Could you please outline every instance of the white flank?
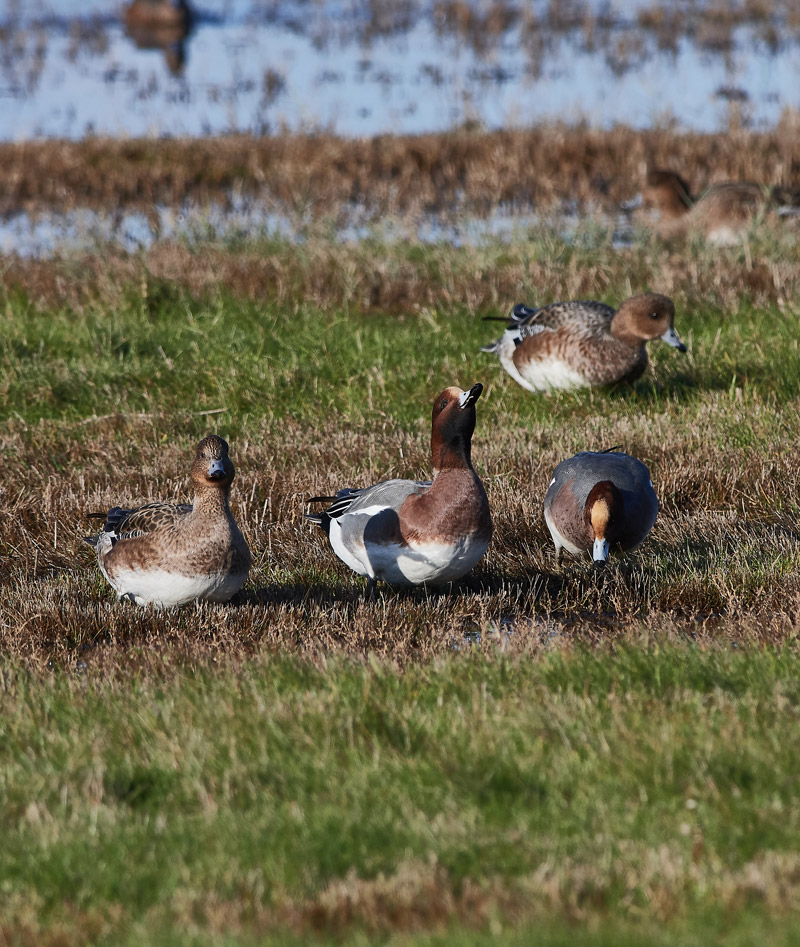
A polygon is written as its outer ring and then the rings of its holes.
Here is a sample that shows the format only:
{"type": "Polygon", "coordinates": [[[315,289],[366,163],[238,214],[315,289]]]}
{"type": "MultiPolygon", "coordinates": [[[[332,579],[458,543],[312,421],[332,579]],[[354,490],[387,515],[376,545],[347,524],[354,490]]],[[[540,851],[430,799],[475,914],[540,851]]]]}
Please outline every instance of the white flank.
{"type": "MultiPolygon", "coordinates": [[[[360,575],[398,585],[441,584],[457,579],[466,574],[480,559],[485,553],[489,544],[488,540],[468,537],[454,543],[428,543],[411,545],[362,543],[346,545],[343,540],[341,527],[334,519],[330,525],[329,537],[332,549],[347,566],[360,575]]],[[[350,515],[380,512],[388,507],[375,507],[357,511],[350,515]]]]}
{"type": "Polygon", "coordinates": [[[578,372],[566,363],[560,360],[551,358],[543,361],[529,361],[524,368],[524,374],[517,371],[521,384],[530,391],[546,391],[552,389],[570,389],[588,386],[586,379],[578,372]]]}
{"type": "Polygon", "coordinates": [[[120,598],[130,598],[139,605],[150,604],[167,607],[183,605],[199,599],[215,602],[226,602],[240,589],[247,577],[247,571],[237,575],[215,573],[206,575],[188,576],[159,569],[144,570],[116,569],[113,578],[106,572],[101,558],[98,560],[101,570],[120,598]]]}
{"type": "MultiPolygon", "coordinates": [[[[360,575],[375,578],[371,570],[363,543],[356,546],[347,546],[343,540],[340,519],[357,514],[344,513],[342,517],[332,519],[330,523],[329,536],[329,541],[334,552],[347,566],[360,575]]],[[[387,507],[365,508],[374,512],[379,512],[387,507]]]]}
{"type": "Polygon", "coordinates": [[[467,573],[484,556],[489,544],[488,540],[469,537],[453,543],[427,543],[415,545],[380,545],[370,546],[367,551],[375,577],[392,584],[443,584],[458,579],[467,573]]]}
{"type": "Polygon", "coordinates": [[[707,232],[707,241],[715,246],[724,247],[733,246],[741,242],[746,229],[744,226],[734,227],[729,224],[721,224],[713,227],[707,232]]]}
{"type": "Polygon", "coordinates": [[[513,379],[525,389],[534,392],[555,389],[568,389],[587,386],[587,381],[576,371],[561,360],[556,359],[528,362],[522,374],[512,359],[517,347],[514,344],[514,330],[507,330],[501,339],[498,354],[502,366],[513,379]]]}

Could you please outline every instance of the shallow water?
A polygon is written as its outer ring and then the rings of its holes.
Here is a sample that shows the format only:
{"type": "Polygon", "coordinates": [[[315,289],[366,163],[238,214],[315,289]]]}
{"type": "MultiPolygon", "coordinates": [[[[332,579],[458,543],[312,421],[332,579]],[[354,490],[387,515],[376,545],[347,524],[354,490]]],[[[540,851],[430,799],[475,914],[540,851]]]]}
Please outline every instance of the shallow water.
{"type": "Polygon", "coordinates": [[[145,250],[161,239],[177,240],[192,244],[276,237],[295,243],[304,243],[312,233],[324,232],[342,242],[356,242],[369,238],[384,242],[413,241],[429,244],[446,243],[452,246],[478,246],[488,243],[516,242],[549,229],[567,241],[586,240],[605,242],[609,237],[617,248],[630,245],[633,233],[631,218],[623,213],[613,218],[596,208],[581,216],[572,211],[542,215],[501,207],[485,218],[463,214],[441,217],[430,213],[415,219],[377,219],[354,207],[349,214],[343,212],[337,225],[330,227],[266,208],[256,200],[239,200],[220,206],[187,206],[177,209],[155,204],[150,213],[127,211],[108,214],[85,208],[67,212],[49,212],[31,216],[23,212],[0,216],[0,254],[13,253],[24,258],[47,258],[57,254],[80,253],[113,244],[129,252],[145,250]]]}
{"type": "MultiPolygon", "coordinates": [[[[246,131],[258,133],[323,129],[350,136],[438,131],[473,122],[489,128],[562,120],[605,128],[621,121],[640,128],[673,120],[684,128],[711,131],[726,128],[731,120],[758,128],[774,125],[786,108],[800,108],[800,48],[795,33],[782,21],[740,25],[715,36],[690,34],[666,40],[637,26],[637,3],[574,5],[574,26],[552,26],[548,3],[494,5],[509,12],[507,21],[481,23],[487,3],[351,3],[328,0],[208,0],[196,10],[195,25],[183,45],[184,64],[178,69],[176,49],[139,49],[124,30],[116,0],[0,0],[0,141],[46,136],[78,138],[90,133],[120,136],[204,135],[246,131]]],[[[662,9],[676,13],[681,5],[667,2],[662,9]]]]}

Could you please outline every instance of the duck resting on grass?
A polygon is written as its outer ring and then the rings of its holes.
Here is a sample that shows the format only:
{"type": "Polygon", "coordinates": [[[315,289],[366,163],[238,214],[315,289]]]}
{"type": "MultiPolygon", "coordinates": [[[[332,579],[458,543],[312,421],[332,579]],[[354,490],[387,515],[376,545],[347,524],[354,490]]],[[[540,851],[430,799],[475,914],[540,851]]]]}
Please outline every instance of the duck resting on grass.
{"type": "MultiPolygon", "coordinates": [[[[731,246],[741,242],[754,223],[770,211],[775,211],[781,216],[797,212],[800,194],[790,188],[776,187],[770,188],[748,181],[714,183],[697,196],[693,196],[686,181],[675,171],[659,168],[649,170],[641,196],[641,206],[657,214],[655,225],[658,234],[665,238],[681,237],[693,233],[702,235],[708,242],[720,246],[731,246]]],[[[630,202],[629,208],[637,207],[636,202],[630,202]]]]}
{"type": "Polygon", "coordinates": [[[229,503],[230,490],[235,474],[226,442],[218,435],[209,435],[198,444],[190,475],[196,491],[192,505],[154,502],[133,509],[113,508],[106,513],[93,513],[89,516],[105,519],[100,535],[86,538],[95,548],[100,569],[119,597],[143,604],[178,606],[197,600],[227,602],[244,584],[252,563],[249,548],[233,517],[229,503]]]}
{"type": "Polygon", "coordinates": [[[544,516],[556,549],[556,558],[560,559],[562,547],[576,556],[591,550],[594,564],[604,566],[612,548],[627,551],[637,548],[648,535],[656,520],[658,503],[648,469],[640,460],[612,448],[601,452],[582,452],[562,462],[556,467],[544,501],[544,516]]]}
{"type": "Polygon", "coordinates": [[[481,351],[497,353],[503,367],[513,379],[526,389],[533,392],[606,385],[637,380],[648,365],[646,342],[659,338],[684,353],[687,349],[674,330],[675,304],[666,296],[650,292],[628,297],[617,310],[603,303],[594,301],[557,302],[536,309],[516,304],[504,334],[492,344],[482,347],[481,351]]]}
{"type": "Polygon", "coordinates": [[[336,555],[355,572],[367,578],[370,593],[378,580],[400,586],[442,585],[463,577],[484,555],[493,533],[487,494],[471,463],[471,440],[476,421],[475,404],[484,387],[477,383],[468,390],[448,386],[433,402],[431,445],[433,481],[388,480],[363,489],[344,488],[334,497],[314,497],[309,502],[334,501],[324,512],[304,515],[324,530],[336,555]]]}

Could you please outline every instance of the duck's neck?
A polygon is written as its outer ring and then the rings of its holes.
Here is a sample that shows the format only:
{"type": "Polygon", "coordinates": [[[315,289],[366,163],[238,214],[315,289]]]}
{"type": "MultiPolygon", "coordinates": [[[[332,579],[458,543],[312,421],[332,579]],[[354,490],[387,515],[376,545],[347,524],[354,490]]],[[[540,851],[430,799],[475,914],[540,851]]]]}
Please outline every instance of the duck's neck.
{"type": "Polygon", "coordinates": [[[229,488],[213,487],[199,487],[196,491],[193,504],[193,512],[214,513],[225,513],[229,512],[229,488]]]}
{"type": "Polygon", "coordinates": [[[458,436],[447,442],[433,437],[431,446],[434,475],[434,480],[439,473],[451,470],[472,471],[471,456],[471,446],[470,439],[462,436],[458,436]]]}
{"type": "Polygon", "coordinates": [[[640,336],[632,331],[624,314],[620,317],[619,311],[612,319],[609,328],[611,335],[619,341],[637,350],[644,348],[644,342],[640,336]]]}

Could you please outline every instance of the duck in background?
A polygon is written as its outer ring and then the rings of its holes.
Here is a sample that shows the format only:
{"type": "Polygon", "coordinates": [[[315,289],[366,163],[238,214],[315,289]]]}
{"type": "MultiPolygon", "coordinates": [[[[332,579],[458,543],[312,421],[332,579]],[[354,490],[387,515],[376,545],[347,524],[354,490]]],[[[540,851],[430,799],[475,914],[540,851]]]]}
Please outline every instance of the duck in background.
{"type": "Polygon", "coordinates": [[[684,353],[687,349],[674,330],[675,309],[672,300],[662,294],[644,293],[627,298],[617,310],[601,302],[591,301],[557,302],[536,309],[516,304],[504,334],[492,344],[482,347],[481,351],[497,353],[503,367],[514,380],[529,391],[542,391],[604,385],[638,379],[648,364],[646,342],[659,338],[684,353]]]}
{"type": "Polygon", "coordinates": [[[648,469],[641,461],[615,448],[600,452],[584,451],[562,462],[556,467],[544,501],[544,516],[559,558],[563,548],[576,556],[590,550],[595,564],[601,566],[606,564],[610,550],[631,551],[642,543],[654,525],[658,510],[658,503],[648,469]]]}
{"type": "Polygon", "coordinates": [[[185,42],[190,33],[193,22],[193,14],[187,0],[134,0],[124,10],[124,23],[126,31],[139,49],[163,49],[169,70],[175,75],[181,75],[185,64],[185,42]]]}
{"type": "MultiPolygon", "coordinates": [[[[800,194],[781,187],[768,188],[752,182],[726,182],[711,185],[698,196],[692,196],[688,183],[678,174],[671,170],[657,168],[649,170],[641,197],[641,206],[650,212],[657,212],[656,229],[661,237],[669,238],[698,233],[717,246],[730,246],[740,242],[754,223],[772,209],[783,215],[800,206],[800,194]]],[[[628,208],[636,206],[632,201],[628,208]]]]}

